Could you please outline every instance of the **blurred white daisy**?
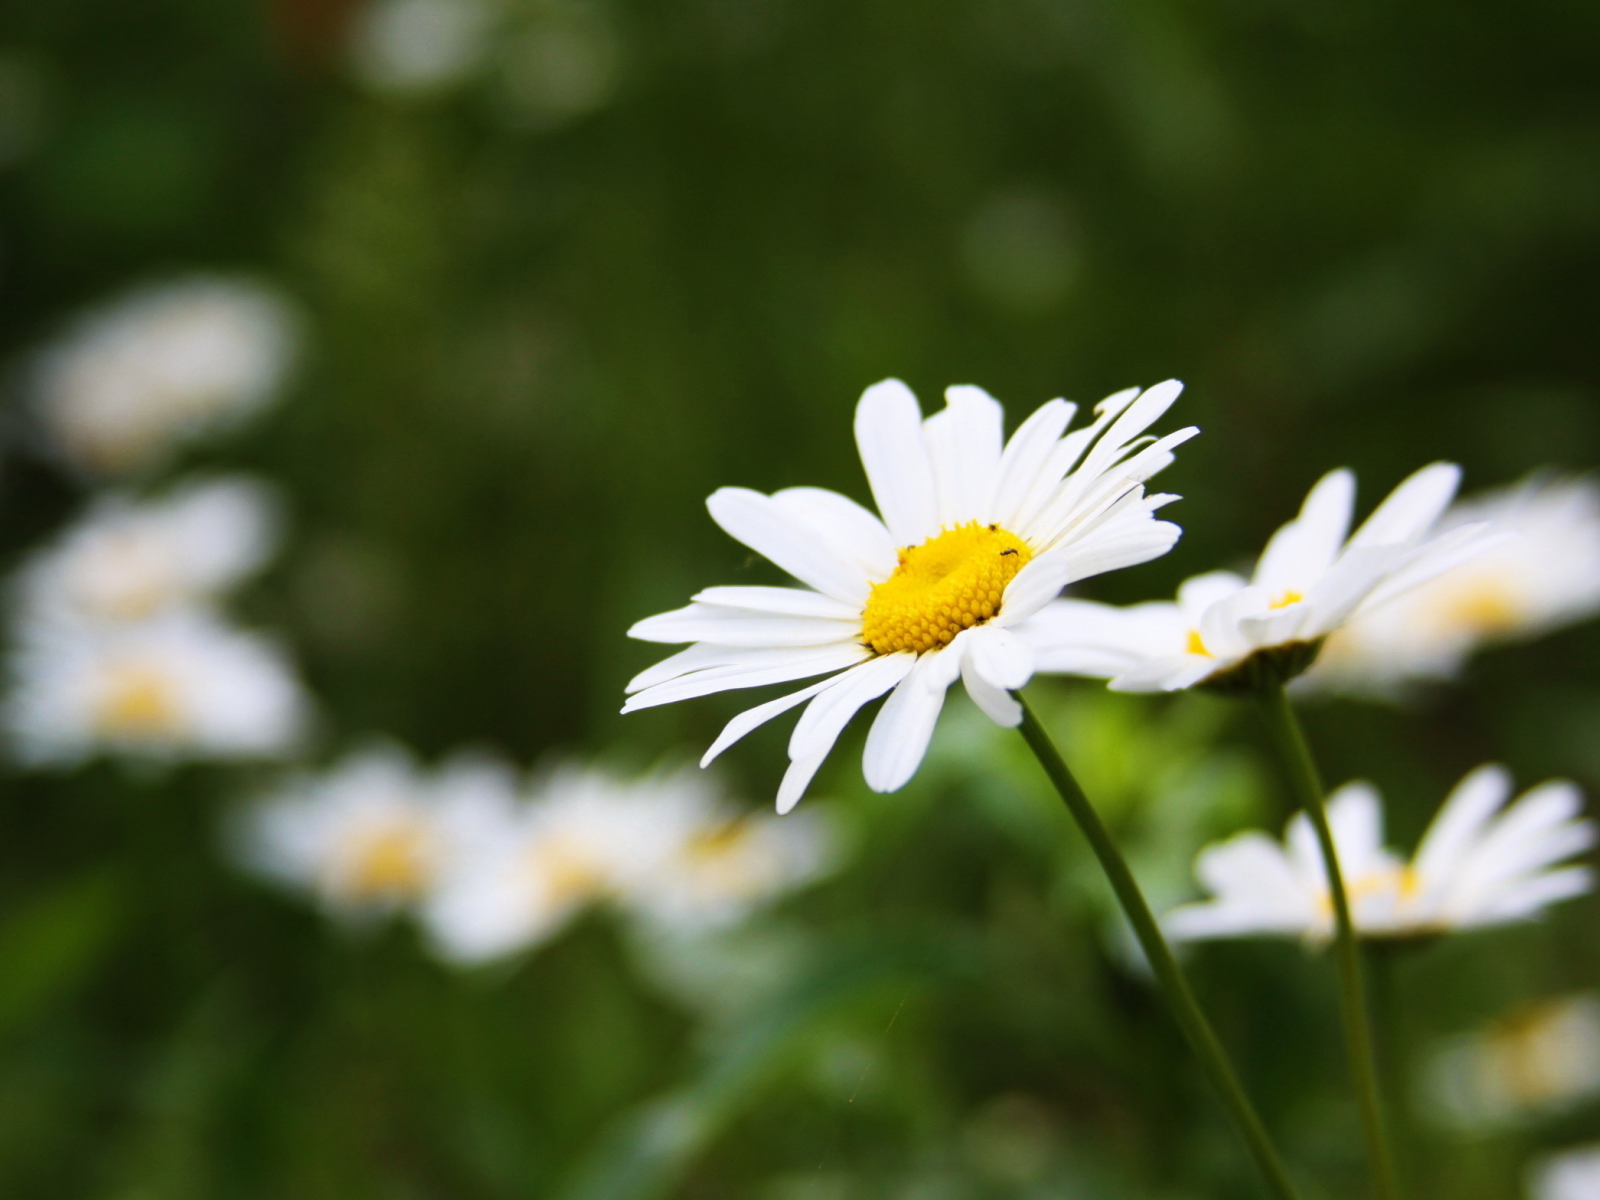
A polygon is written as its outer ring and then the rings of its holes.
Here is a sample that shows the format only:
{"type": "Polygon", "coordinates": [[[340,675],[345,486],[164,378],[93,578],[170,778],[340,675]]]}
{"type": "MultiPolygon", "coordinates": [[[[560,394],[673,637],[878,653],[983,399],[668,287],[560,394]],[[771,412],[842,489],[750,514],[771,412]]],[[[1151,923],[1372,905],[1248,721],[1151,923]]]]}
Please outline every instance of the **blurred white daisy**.
{"type": "Polygon", "coordinates": [[[1003,726],[1019,724],[1022,712],[1009,692],[1027,683],[1035,668],[1029,620],[1071,582],[1157,557],[1172,546],[1180,531],[1152,514],[1173,496],[1146,496],[1142,483],[1172,461],[1172,448],[1198,432],[1191,427],[1153,441],[1140,435],[1172,405],[1182,388],[1176,381],[1116,394],[1099,404],[1094,424],[1066,434],[1076,407],[1058,399],[1041,407],[1003,444],[1001,406],[978,387],[951,387],[943,411],[925,420],[906,385],[892,379],[866,390],[857,409],[854,432],[881,518],[834,491],[794,487],[769,496],[741,488],[722,488],[707,500],[711,515],[724,530],[792,575],[807,587],[715,587],[699,593],[688,607],[640,621],[629,634],[646,641],[695,644],[633,678],[624,712],[734,689],[784,683],[824,674],[830,678],[739,714],[707,751],[702,766],[758,725],[809,700],[789,743],[790,768],[777,794],[779,812],[791,810],[851,717],[867,703],[890,691],[867,738],[863,772],[872,789],[892,792],[908,782],[923,757],[948,688],[959,676],[980,708],[1003,726]]]}
{"type": "Polygon", "coordinates": [[[17,755],[30,764],[72,765],[101,752],[164,760],[275,757],[293,750],[306,718],[306,699],[282,652],[268,639],[230,629],[203,610],[178,610],[135,625],[111,625],[24,619],[11,655],[11,687],[3,715],[17,755]]]}
{"type": "Polygon", "coordinates": [[[1429,1101],[1433,1114],[1444,1123],[1465,1129],[1486,1129],[1531,1117],[1548,1115],[1600,1093],[1600,1000],[1588,993],[1532,1004],[1497,1021],[1485,1029],[1449,1041],[1431,1060],[1422,1078],[1425,1099],[1429,1101]]]}
{"type": "Polygon", "coordinates": [[[262,408],[274,397],[294,351],[295,323],[284,300],[259,285],[243,281],[201,277],[135,290],[81,316],[57,341],[40,352],[32,368],[31,393],[39,418],[57,450],[76,465],[98,472],[120,473],[145,467],[164,456],[177,443],[234,423],[262,408]]]}
{"type": "Polygon", "coordinates": [[[1038,671],[1110,678],[1113,690],[1168,692],[1200,684],[1221,685],[1240,679],[1236,673],[1268,658],[1284,678],[1306,668],[1322,640],[1353,618],[1374,610],[1485,549],[1494,535],[1481,524],[1462,525],[1436,535],[1431,532],[1459,484],[1459,468],[1435,463],[1406,479],[1347,540],[1354,500],[1355,479],[1349,470],[1332,471],[1311,490],[1297,518],[1276,531],[1250,580],[1223,570],[1191,578],[1181,586],[1176,603],[1157,602],[1119,608],[1073,599],[1055,601],[1034,618],[1038,671]]]}
{"type": "Polygon", "coordinates": [[[382,914],[423,902],[439,879],[514,826],[516,779],[499,761],[481,756],[458,756],[431,773],[420,770],[412,758],[397,747],[385,744],[358,750],[321,776],[300,775],[247,809],[229,831],[234,857],[252,871],[313,895],[331,914],[348,919],[382,914]]]}
{"type": "Polygon", "coordinates": [[[1442,530],[1480,522],[1512,535],[1377,610],[1357,617],[1333,635],[1301,683],[1306,689],[1388,696],[1417,680],[1448,679],[1458,674],[1466,658],[1482,645],[1534,637],[1600,613],[1600,488],[1591,480],[1537,480],[1485,494],[1455,505],[1439,523],[1442,530]]]}
{"type": "Polygon", "coordinates": [[[352,26],[353,67],[358,80],[377,91],[413,93],[443,90],[467,77],[481,62],[488,47],[492,13],[484,0],[377,0],[360,11],[352,26]]]}
{"type": "Polygon", "coordinates": [[[1529,1175],[1529,1194],[1532,1200],[1596,1200],[1600,1195],[1600,1144],[1551,1156],[1538,1163],[1529,1175]]]}
{"type": "Polygon", "coordinates": [[[648,869],[625,881],[619,899],[652,928],[690,935],[735,925],[759,907],[827,872],[837,861],[838,843],[835,829],[822,812],[806,812],[784,821],[772,816],[745,812],[721,800],[711,787],[682,778],[653,804],[652,815],[664,853],[652,859],[648,869]]]}
{"type": "Polygon", "coordinates": [[[35,554],[21,575],[22,601],[38,618],[53,614],[65,620],[126,622],[146,619],[165,610],[213,600],[264,564],[275,542],[277,509],[271,492],[258,481],[235,477],[187,483],[155,501],[140,501],[122,493],[104,496],[51,546],[35,554]]]}
{"type": "MultiPolygon", "coordinates": [[[[1370,783],[1349,783],[1331,795],[1327,809],[1358,935],[1376,938],[1405,938],[1533,918],[1551,904],[1590,890],[1593,872],[1568,860],[1595,844],[1595,826],[1582,817],[1582,795],[1574,784],[1557,780],[1535,787],[1507,806],[1514,787],[1508,771],[1490,764],[1471,772],[1449,795],[1409,865],[1384,847],[1382,801],[1370,783]]],[[[1176,940],[1277,934],[1326,941],[1334,932],[1333,912],[1323,861],[1308,819],[1301,813],[1290,822],[1284,845],[1255,830],[1204,849],[1196,861],[1196,875],[1214,898],[1174,909],[1164,923],[1176,940]]]]}
{"type": "Polygon", "coordinates": [[[617,897],[650,872],[671,849],[662,827],[672,820],[672,790],[693,785],[680,774],[624,781],[603,770],[564,767],[534,786],[531,798],[506,825],[463,852],[429,896],[423,914],[435,948],[445,960],[465,964],[491,960],[535,945],[558,932],[575,914],[596,901],[617,897]]]}

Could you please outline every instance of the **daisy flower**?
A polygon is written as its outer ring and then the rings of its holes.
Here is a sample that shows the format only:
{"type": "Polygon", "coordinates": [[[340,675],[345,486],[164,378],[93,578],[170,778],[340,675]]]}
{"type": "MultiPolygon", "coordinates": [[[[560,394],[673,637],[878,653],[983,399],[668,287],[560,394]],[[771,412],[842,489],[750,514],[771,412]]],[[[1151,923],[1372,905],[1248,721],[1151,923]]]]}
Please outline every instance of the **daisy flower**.
{"type": "Polygon", "coordinates": [[[498,761],[480,756],[460,755],[430,774],[419,769],[414,759],[396,746],[382,744],[357,750],[321,777],[305,775],[289,781],[242,812],[228,833],[233,857],[252,872],[312,895],[333,916],[351,920],[386,914],[422,902],[437,881],[475,846],[510,827],[516,802],[516,781],[511,771],[498,761]]]}
{"type": "Polygon", "coordinates": [[[1075,406],[1055,399],[1038,410],[1003,444],[1001,406],[978,387],[950,387],[944,410],[924,421],[913,393],[897,380],[869,387],[855,412],[856,439],[880,518],[838,493],[804,486],[767,495],[741,488],[722,488],[707,500],[711,516],[725,531],[793,576],[803,587],[715,587],[699,593],[688,607],[639,621],[629,634],[645,641],[694,644],[632,679],[624,713],[732,689],[829,677],[736,716],[706,753],[702,766],[766,720],[806,703],[789,745],[790,765],[776,799],[780,814],[793,808],[850,718],[864,705],[889,692],[867,738],[863,773],[874,790],[895,791],[911,778],[924,755],[947,690],[959,676],[978,707],[1003,726],[1020,723],[1020,707],[1009,693],[1027,683],[1035,668],[1030,620],[1070,582],[1158,557],[1172,546],[1180,531],[1152,514],[1174,496],[1146,496],[1142,483],[1172,461],[1172,448],[1198,432],[1191,427],[1153,441],[1140,435],[1172,405],[1182,388],[1176,381],[1116,394],[1099,404],[1093,424],[1068,434],[1075,406]]]}
{"type": "Polygon", "coordinates": [[[1600,1144],[1549,1156],[1534,1168],[1529,1177],[1529,1193],[1533,1200],[1591,1200],[1600,1195],[1600,1144]]]}
{"type": "MultiPolygon", "coordinates": [[[[1409,864],[1384,847],[1382,804],[1376,789],[1363,781],[1344,785],[1329,798],[1328,814],[1357,934],[1373,938],[1405,938],[1529,919],[1554,902],[1586,892],[1592,885],[1592,871],[1567,861],[1595,844],[1595,826],[1581,817],[1582,796],[1574,784],[1555,780],[1532,789],[1507,806],[1514,787],[1508,772],[1490,764],[1470,773],[1452,790],[1409,864]]],[[[1196,861],[1196,875],[1214,898],[1175,909],[1165,920],[1166,930],[1176,940],[1276,934],[1325,941],[1334,933],[1334,917],[1323,859],[1308,819],[1301,813],[1290,822],[1283,845],[1254,830],[1205,849],[1196,861]]]]}
{"type": "Polygon", "coordinates": [[[306,719],[306,699],[282,652],[265,638],[231,629],[203,610],[182,610],[132,625],[100,625],[44,619],[24,619],[11,658],[12,687],[2,714],[17,755],[29,764],[71,766],[100,752],[163,760],[275,757],[293,750],[306,719]]]}
{"type": "Polygon", "coordinates": [[[79,318],[55,343],[42,350],[32,366],[31,393],[38,416],[57,450],[75,465],[97,472],[119,473],[145,467],[166,454],[174,445],[248,416],[266,405],[278,389],[294,351],[295,323],[284,300],[259,285],[243,281],[198,277],[134,290],[79,318]]]}
{"type": "Polygon", "coordinates": [[[1052,603],[1034,618],[1038,671],[1110,678],[1113,690],[1170,691],[1195,686],[1249,686],[1254,668],[1265,666],[1286,679],[1309,666],[1323,640],[1353,618],[1369,613],[1483,550],[1492,536],[1482,524],[1465,524],[1436,535],[1432,531],[1459,484],[1459,468],[1436,463],[1409,476],[1348,539],[1356,483],[1348,469],[1331,472],[1311,490],[1297,518],[1276,531],[1249,580],[1224,570],[1191,578],[1180,587],[1176,603],[1158,602],[1118,608],[1070,598],[1052,603]]]}
{"type": "Polygon", "coordinates": [[[624,895],[657,869],[671,850],[671,839],[661,835],[674,824],[678,791],[698,786],[680,773],[627,781],[601,770],[567,767],[549,774],[508,822],[464,850],[427,898],[422,915],[436,951],[449,962],[471,964],[511,955],[554,936],[573,917],[591,904],[624,895]]]}
{"type": "Polygon", "coordinates": [[[1532,638],[1600,613],[1600,489],[1593,480],[1538,479],[1456,504],[1439,523],[1442,531],[1479,523],[1512,535],[1373,612],[1358,616],[1330,637],[1314,668],[1299,681],[1304,689],[1390,697],[1416,681],[1448,679],[1458,675],[1467,657],[1481,646],[1532,638]]]}
{"type": "Polygon", "coordinates": [[[141,501],[122,493],[104,496],[53,545],[35,554],[21,574],[22,602],[37,614],[54,613],[65,619],[120,622],[142,620],[169,609],[211,601],[262,566],[270,554],[276,534],[276,507],[272,493],[258,481],[236,477],[186,483],[159,500],[141,501]]]}
{"type": "Polygon", "coordinates": [[[1590,993],[1530,1004],[1498,1020],[1486,1028],[1450,1041],[1429,1062],[1424,1079],[1426,1095],[1433,1101],[1436,1115],[1449,1125],[1468,1130],[1490,1129],[1532,1116],[1550,1115],[1600,1093],[1600,1000],[1590,993]]]}

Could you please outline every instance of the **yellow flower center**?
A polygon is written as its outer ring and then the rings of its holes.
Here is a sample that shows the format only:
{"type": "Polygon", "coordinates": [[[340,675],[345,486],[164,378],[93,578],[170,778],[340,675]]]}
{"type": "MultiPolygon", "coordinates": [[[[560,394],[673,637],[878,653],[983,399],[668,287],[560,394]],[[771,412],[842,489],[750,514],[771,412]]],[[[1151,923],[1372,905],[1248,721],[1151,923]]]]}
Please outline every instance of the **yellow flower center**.
{"type": "Polygon", "coordinates": [[[1186,654],[1210,657],[1210,652],[1199,632],[1191,629],[1187,634],[1186,647],[1186,654]]]}
{"type": "Polygon", "coordinates": [[[1271,602],[1270,607],[1274,609],[1280,609],[1302,601],[1304,598],[1303,593],[1290,589],[1285,591],[1278,597],[1271,602]]]}
{"type": "Polygon", "coordinates": [[[98,724],[103,733],[113,735],[153,736],[175,732],[183,723],[181,709],[169,680],[161,673],[147,667],[125,666],[113,671],[97,712],[98,724]]]}
{"type": "Polygon", "coordinates": [[[407,825],[382,830],[370,834],[355,856],[350,871],[340,890],[352,899],[360,900],[417,896],[424,890],[431,877],[426,851],[426,838],[420,829],[407,825]]]}
{"type": "Polygon", "coordinates": [[[544,841],[534,849],[532,867],[545,884],[547,900],[555,904],[579,903],[607,891],[607,881],[603,868],[568,838],[557,836],[544,841]]]}
{"type": "Polygon", "coordinates": [[[872,588],[863,615],[863,641],[880,655],[906,650],[921,653],[947,646],[961,630],[985,623],[997,613],[1006,587],[1032,556],[1032,551],[1019,537],[995,525],[984,526],[975,521],[945,530],[920,545],[899,550],[899,564],[890,577],[872,588]]]}
{"type": "Polygon", "coordinates": [[[1498,583],[1484,582],[1462,591],[1442,605],[1439,614],[1438,622],[1448,628],[1460,629],[1477,636],[1489,636],[1511,632],[1522,622],[1521,606],[1507,588],[1498,583]]]}

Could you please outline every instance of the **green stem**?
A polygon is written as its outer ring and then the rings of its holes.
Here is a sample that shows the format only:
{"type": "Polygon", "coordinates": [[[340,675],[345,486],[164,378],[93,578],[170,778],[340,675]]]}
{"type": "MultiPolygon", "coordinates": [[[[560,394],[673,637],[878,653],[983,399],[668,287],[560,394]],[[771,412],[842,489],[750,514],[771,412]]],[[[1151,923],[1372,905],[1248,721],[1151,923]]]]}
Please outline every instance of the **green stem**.
{"type": "Polygon", "coordinates": [[[1199,1006],[1136,881],[1102,821],[1027,702],[1018,694],[1024,716],[1019,730],[1087,838],[1118,899],[1171,1006],[1174,1016],[1223,1102],[1274,1196],[1281,1200],[1296,1200],[1297,1195],[1264,1125],[1245,1092],[1222,1045],[1199,1006]]]}
{"type": "Polygon", "coordinates": [[[1335,920],[1335,944],[1348,1055],[1377,1194],[1381,1200],[1398,1200],[1401,1195],[1384,1119],[1371,1022],[1362,975],[1361,954],[1350,911],[1349,900],[1325,806],[1323,783],[1281,680],[1267,676],[1257,692],[1267,724],[1300,799],[1313,824],[1329,880],[1335,920]]]}

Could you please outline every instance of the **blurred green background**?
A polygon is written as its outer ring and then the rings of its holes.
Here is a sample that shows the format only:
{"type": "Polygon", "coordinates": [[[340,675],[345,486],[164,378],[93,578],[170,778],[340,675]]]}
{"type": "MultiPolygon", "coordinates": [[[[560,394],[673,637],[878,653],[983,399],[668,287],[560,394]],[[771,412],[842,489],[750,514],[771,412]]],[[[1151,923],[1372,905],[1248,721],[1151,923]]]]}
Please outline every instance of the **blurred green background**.
{"type": "MultiPolygon", "coordinates": [[[[863,386],[898,374],[933,407],[945,383],[980,382],[1019,416],[1058,393],[1080,401],[1176,375],[1189,383],[1178,416],[1205,429],[1161,481],[1187,534],[1171,556],[1086,589],[1117,602],[1166,595],[1183,576],[1249,556],[1329,466],[1355,466],[1367,505],[1422,462],[1454,458],[1477,489],[1546,465],[1585,470],[1600,450],[1600,9],[1581,0],[1319,5],[1293,0],[920,0],[504,0],[461,69],[427,88],[386,81],[352,49],[373,16],[352,0],[57,0],[0,11],[0,351],[13,361],[81,307],[131,283],[188,269],[242,269],[277,283],[304,308],[309,345],[286,402],[245,436],[194,460],[263,472],[290,497],[292,536],[246,609],[290,638],[323,712],[322,756],[379,730],[433,757],[463,743],[495,744],[526,764],[559,750],[637,766],[698,751],[747,699],[736,694],[619,718],[622,683],[657,654],[622,631],[704,585],[768,578],[704,513],[715,486],[827,485],[865,499],[848,423],[863,386]]],[[[1086,852],[1015,741],[952,704],[927,767],[901,795],[866,794],[853,730],[813,790],[858,826],[855,865],[786,908],[772,934],[805,940],[807,967],[766,1003],[707,1017],[650,984],[615,927],[595,917],[519,964],[461,976],[432,963],[403,926],[354,938],[228,867],[216,849],[217,816],[250,776],[221,768],[6,776],[0,814],[0,1193],[8,1197],[552,1200],[1047,1200],[1253,1196],[1254,1180],[1157,998],[1126,958],[1086,852]]],[[[1508,761],[1524,784],[1557,773],[1600,786],[1600,634],[1590,627],[1476,659],[1467,681],[1410,711],[1331,703],[1308,714],[1329,778],[1373,777],[1392,803],[1395,840],[1410,846],[1451,782],[1482,760],[1508,761]]],[[[1055,729],[1157,896],[1181,899],[1195,847],[1250,822],[1280,827],[1288,806],[1249,712],[1198,696],[1159,702],[1041,684],[1055,729]]],[[[1197,983],[1309,1190],[1347,1198],[1364,1186],[1326,961],[1288,943],[1218,945],[1192,955],[1197,983]]],[[[1395,984],[1411,1056],[1520,1002],[1600,983],[1595,903],[1583,900],[1541,925],[1446,942],[1399,963],[1395,984]]],[[[1600,1135],[1600,1105],[1471,1140],[1417,1122],[1406,1138],[1420,1196],[1513,1196],[1529,1152],[1600,1135]]],[[[0,479],[0,539],[10,560],[79,510],[82,488],[13,438],[0,479]]],[[[725,760],[737,791],[764,805],[781,775],[785,729],[766,729],[725,760]]]]}

